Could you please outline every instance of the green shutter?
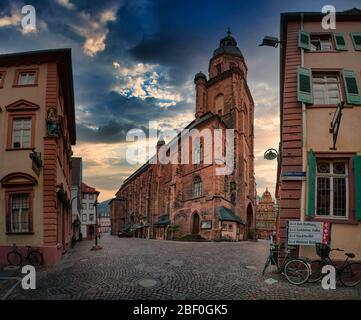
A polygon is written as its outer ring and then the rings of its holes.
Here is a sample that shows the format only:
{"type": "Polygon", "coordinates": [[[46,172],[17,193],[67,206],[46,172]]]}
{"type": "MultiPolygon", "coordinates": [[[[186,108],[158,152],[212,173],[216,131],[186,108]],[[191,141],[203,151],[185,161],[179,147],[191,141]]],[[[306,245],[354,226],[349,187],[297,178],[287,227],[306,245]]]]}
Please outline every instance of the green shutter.
{"type": "Polygon", "coordinates": [[[354,171],[355,187],[356,205],[355,210],[356,208],[356,219],[361,222],[361,155],[356,155],[354,158],[354,171]]]}
{"type": "Polygon", "coordinates": [[[352,39],[353,44],[356,51],[361,51],[361,32],[351,32],[350,35],[352,39]]]}
{"type": "Polygon", "coordinates": [[[309,159],[308,186],[308,206],[307,215],[313,217],[315,214],[315,184],[316,158],[315,154],[312,149],[311,149],[309,153],[309,159]]]}
{"type": "Polygon", "coordinates": [[[356,77],[355,72],[351,70],[344,70],[343,72],[343,76],[346,94],[347,98],[347,102],[348,104],[361,105],[361,98],[359,89],[356,77]]]}
{"type": "Polygon", "coordinates": [[[308,104],[312,104],[313,102],[312,89],[312,75],[311,70],[306,68],[300,67],[298,67],[297,74],[297,94],[298,100],[299,102],[303,102],[308,104]]]}
{"type": "Polygon", "coordinates": [[[344,35],[343,33],[335,33],[333,34],[336,47],[336,49],[342,51],[346,51],[348,50],[344,35]]]}
{"type": "Polygon", "coordinates": [[[311,50],[311,45],[310,34],[307,32],[300,30],[299,35],[299,47],[304,49],[307,50],[311,50]]]}

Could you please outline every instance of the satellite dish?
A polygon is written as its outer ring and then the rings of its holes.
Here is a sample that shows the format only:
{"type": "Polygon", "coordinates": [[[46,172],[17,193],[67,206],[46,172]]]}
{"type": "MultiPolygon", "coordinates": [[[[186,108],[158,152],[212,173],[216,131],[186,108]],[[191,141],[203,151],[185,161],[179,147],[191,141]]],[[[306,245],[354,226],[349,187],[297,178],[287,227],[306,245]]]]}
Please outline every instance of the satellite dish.
{"type": "Polygon", "coordinates": [[[264,154],[264,159],[269,160],[273,160],[277,158],[278,158],[278,153],[276,149],[270,148],[272,149],[268,149],[264,154]]]}

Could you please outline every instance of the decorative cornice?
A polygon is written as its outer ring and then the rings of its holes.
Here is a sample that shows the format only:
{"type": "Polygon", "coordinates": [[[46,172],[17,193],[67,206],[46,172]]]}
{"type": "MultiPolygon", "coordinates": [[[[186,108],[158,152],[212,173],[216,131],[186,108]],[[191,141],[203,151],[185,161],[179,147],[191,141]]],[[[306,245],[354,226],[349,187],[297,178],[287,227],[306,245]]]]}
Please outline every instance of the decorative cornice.
{"type": "Polygon", "coordinates": [[[23,99],[16,101],[5,107],[8,112],[25,111],[34,111],[38,109],[39,109],[39,105],[36,104],[23,99]]]}

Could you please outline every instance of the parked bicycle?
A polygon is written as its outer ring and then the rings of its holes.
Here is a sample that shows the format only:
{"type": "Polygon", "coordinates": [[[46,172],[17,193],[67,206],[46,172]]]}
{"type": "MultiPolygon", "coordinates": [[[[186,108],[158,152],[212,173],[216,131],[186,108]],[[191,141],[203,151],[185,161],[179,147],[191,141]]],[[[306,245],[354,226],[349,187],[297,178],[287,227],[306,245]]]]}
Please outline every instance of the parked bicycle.
{"type": "Polygon", "coordinates": [[[324,244],[316,244],[316,254],[322,259],[311,261],[310,264],[312,273],[309,279],[309,282],[317,282],[321,280],[323,276],[322,272],[322,268],[326,265],[330,265],[335,267],[337,280],[340,280],[341,283],[346,286],[351,287],[355,286],[361,282],[361,262],[350,262],[349,260],[354,258],[356,254],[350,253],[345,253],[346,258],[342,265],[337,265],[329,256],[331,251],[338,251],[343,252],[345,250],[339,248],[331,249],[328,245],[324,244]]]}
{"type": "MultiPolygon", "coordinates": [[[[37,250],[32,248],[31,246],[27,246],[27,253],[24,261],[28,261],[30,265],[37,266],[39,266],[43,264],[43,256],[41,252],[37,250]]],[[[13,244],[13,250],[8,253],[7,256],[7,260],[9,264],[14,266],[18,266],[22,265],[24,257],[22,255],[18,250],[16,244],[13,244]]]]}
{"type": "Polygon", "coordinates": [[[265,265],[263,269],[262,275],[264,275],[266,270],[269,265],[275,265],[280,273],[285,276],[288,282],[295,285],[301,285],[307,282],[310,276],[311,272],[310,266],[306,260],[302,258],[298,257],[292,257],[291,252],[297,248],[286,245],[285,248],[285,256],[282,264],[279,267],[278,262],[279,246],[276,244],[271,244],[270,253],[268,257],[265,265]]]}

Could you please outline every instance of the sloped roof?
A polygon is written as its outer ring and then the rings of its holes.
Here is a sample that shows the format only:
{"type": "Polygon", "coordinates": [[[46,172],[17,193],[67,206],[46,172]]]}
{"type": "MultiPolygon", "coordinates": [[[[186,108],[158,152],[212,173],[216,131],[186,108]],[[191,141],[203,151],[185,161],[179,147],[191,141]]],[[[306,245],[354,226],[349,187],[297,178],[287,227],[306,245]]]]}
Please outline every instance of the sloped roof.
{"type": "Polygon", "coordinates": [[[96,188],[91,187],[86,184],[82,182],[81,188],[82,192],[82,193],[99,194],[100,192],[95,189],[96,188]]]}
{"type": "Polygon", "coordinates": [[[234,214],[233,210],[230,209],[222,206],[218,208],[219,220],[224,221],[232,221],[237,222],[241,224],[244,224],[243,220],[238,216],[234,214]]]}

